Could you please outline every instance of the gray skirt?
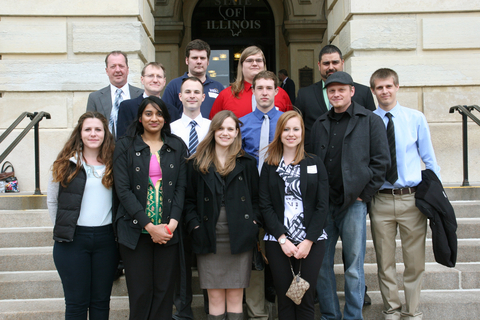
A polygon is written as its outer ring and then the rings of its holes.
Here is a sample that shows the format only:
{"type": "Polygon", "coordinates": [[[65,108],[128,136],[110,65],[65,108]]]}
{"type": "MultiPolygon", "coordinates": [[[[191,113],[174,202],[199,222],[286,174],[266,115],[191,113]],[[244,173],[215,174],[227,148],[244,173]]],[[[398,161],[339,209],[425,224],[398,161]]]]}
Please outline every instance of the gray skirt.
{"type": "Polygon", "coordinates": [[[197,254],[197,262],[199,277],[200,288],[205,289],[230,289],[245,288],[249,286],[250,275],[252,266],[252,251],[248,251],[240,254],[231,254],[230,243],[230,239],[228,229],[228,225],[225,207],[221,207],[219,218],[216,225],[216,254],[212,253],[206,254],[197,254]]]}

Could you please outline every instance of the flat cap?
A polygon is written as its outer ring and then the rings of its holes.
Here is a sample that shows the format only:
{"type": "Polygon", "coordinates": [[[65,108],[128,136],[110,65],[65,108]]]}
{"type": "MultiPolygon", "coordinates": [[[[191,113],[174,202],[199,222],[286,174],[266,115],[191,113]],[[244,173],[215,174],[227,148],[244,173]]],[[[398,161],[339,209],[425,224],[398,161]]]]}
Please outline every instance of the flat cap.
{"type": "Polygon", "coordinates": [[[325,86],[328,86],[333,83],[337,83],[349,85],[354,85],[352,77],[347,73],[342,71],[338,71],[330,75],[325,82],[325,86]]]}

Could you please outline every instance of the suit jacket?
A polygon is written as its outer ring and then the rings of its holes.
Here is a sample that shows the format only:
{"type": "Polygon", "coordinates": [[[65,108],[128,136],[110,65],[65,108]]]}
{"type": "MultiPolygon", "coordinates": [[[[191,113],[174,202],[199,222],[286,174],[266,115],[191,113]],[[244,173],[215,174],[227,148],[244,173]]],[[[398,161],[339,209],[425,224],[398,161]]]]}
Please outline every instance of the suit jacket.
{"type": "MultiPolygon", "coordinates": [[[[105,116],[108,123],[109,120],[113,103],[112,101],[111,94],[110,85],[106,87],[94,92],[90,93],[88,99],[86,111],[96,111],[100,113],[105,116]]],[[[144,90],[135,86],[129,85],[129,89],[130,97],[135,97],[143,93],[144,90]]]]}
{"type": "MultiPolygon", "coordinates": [[[[128,127],[137,116],[138,109],[140,105],[144,98],[142,92],[138,97],[124,101],[120,104],[117,122],[117,132],[116,137],[117,139],[125,135],[128,127]]],[[[168,103],[165,103],[167,107],[168,111],[170,115],[170,123],[180,118],[178,110],[172,105],[168,103]]]]}
{"type": "Polygon", "coordinates": [[[454,267],[456,263],[458,245],[456,232],[457,228],[457,223],[454,210],[444,190],[441,182],[435,173],[431,169],[422,170],[422,181],[418,186],[415,195],[417,208],[430,219],[430,227],[432,231],[432,242],[435,260],[442,265],[449,267],[454,267]]]}
{"type": "Polygon", "coordinates": [[[281,89],[282,87],[287,93],[291,101],[292,105],[295,105],[295,84],[293,80],[288,77],[287,78],[284,84],[282,81],[281,85],[281,89]]]}
{"type": "MultiPolygon", "coordinates": [[[[318,238],[322,235],[326,222],[328,210],[329,188],[327,172],[321,159],[313,154],[312,157],[308,156],[300,162],[300,188],[302,196],[304,219],[304,225],[306,229],[306,239],[316,243],[318,238]],[[312,167],[316,167],[316,170],[308,169],[312,167]]],[[[261,221],[265,230],[278,239],[282,234],[286,234],[287,229],[284,225],[285,199],[285,182],[276,171],[278,166],[265,164],[262,168],[259,192],[261,221]]]]}
{"type": "MultiPolygon", "coordinates": [[[[343,175],[344,199],[343,205],[338,211],[342,211],[354,203],[359,196],[364,202],[368,203],[385,181],[385,175],[387,170],[390,165],[390,155],[386,133],[385,126],[382,119],[374,113],[355,102],[352,102],[353,112],[353,116],[348,123],[343,140],[341,166],[343,175]]],[[[311,149],[306,151],[311,151],[319,157],[325,162],[327,151],[329,144],[331,121],[326,112],[317,119],[312,129],[312,140],[310,144],[311,149]]]]}
{"type": "MultiPolygon", "coordinates": [[[[317,119],[319,117],[328,111],[323,94],[322,81],[319,82],[299,90],[296,101],[296,107],[301,111],[305,126],[305,145],[307,148],[311,140],[310,136],[313,125],[317,119]]],[[[372,111],[376,109],[371,90],[366,86],[354,82],[355,93],[351,100],[372,111]]]]}

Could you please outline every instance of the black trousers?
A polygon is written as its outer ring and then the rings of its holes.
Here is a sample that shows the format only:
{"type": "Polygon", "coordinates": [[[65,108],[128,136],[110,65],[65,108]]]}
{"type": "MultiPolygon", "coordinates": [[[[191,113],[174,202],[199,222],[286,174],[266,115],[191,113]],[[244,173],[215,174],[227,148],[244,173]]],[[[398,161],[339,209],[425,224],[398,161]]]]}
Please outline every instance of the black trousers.
{"type": "Polygon", "coordinates": [[[316,285],[319,272],[323,259],[325,251],[325,241],[319,241],[312,245],[310,252],[306,259],[302,259],[298,260],[294,258],[288,258],[283,252],[279,243],[271,241],[265,241],[266,253],[273,278],[274,286],[277,294],[278,302],[278,320],[313,320],[315,316],[314,301],[315,297],[316,285]],[[310,287],[305,294],[300,305],[296,305],[291,299],[285,295],[293,279],[293,276],[290,268],[289,259],[291,261],[295,274],[297,274],[301,263],[301,277],[310,283],[310,287]]]}
{"type": "Polygon", "coordinates": [[[54,242],[53,256],[56,267],[62,281],[66,305],[65,320],[86,320],[88,315],[90,320],[104,320],[109,318],[110,298],[114,277],[118,262],[118,251],[113,231],[112,225],[97,227],[87,227],[77,226],[72,242],[54,242]]]}
{"type": "Polygon", "coordinates": [[[176,308],[176,312],[171,319],[180,320],[193,320],[193,312],[191,306],[193,300],[192,283],[192,272],[193,258],[194,254],[192,250],[191,239],[186,230],[183,230],[185,235],[183,245],[184,245],[185,265],[185,274],[180,276],[177,280],[175,287],[175,291],[174,302],[176,308]],[[186,301],[182,301],[180,291],[181,293],[181,284],[180,277],[185,277],[186,283],[186,301]]]}
{"type": "Polygon", "coordinates": [[[167,246],[154,243],[149,234],[141,234],[135,250],[130,249],[120,244],[120,252],[124,262],[127,287],[129,296],[130,315],[129,320],[147,320],[172,319],[174,290],[179,272],[179,245],[177,244],[167,246]]]}

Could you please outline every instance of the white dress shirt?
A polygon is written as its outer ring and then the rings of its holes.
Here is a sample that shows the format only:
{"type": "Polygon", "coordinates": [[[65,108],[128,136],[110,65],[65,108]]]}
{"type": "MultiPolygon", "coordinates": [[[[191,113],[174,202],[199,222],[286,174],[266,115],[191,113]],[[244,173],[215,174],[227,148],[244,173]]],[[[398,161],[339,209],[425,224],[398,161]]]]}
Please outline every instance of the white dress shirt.
{"type": "MultiPolygon", "coordinates": [[[[121,88],[120,88],[122,91],[122,95],[121,93],[123,100],[121,101],[124,101],[130,99],[131,99],[129,89],[129,84],[127,83],[121,88]]],[[[112,107],[115,101],[116,93],[116,91],[118,88],[111,84],[110,83],[112,107]]]]}
{"type": "Polygon", "coordinates": [[[197,132],[199,144],[203,140],[208,132],[211,120],[202,117],[201,112],[195,119],[194,120],[184,114],[183,112],[181,118],[171,123],[171,132],[180,137],[184,141],[188,149],[189,145],[189,139],[191,126],[190,123],[193,120],[198,124],[194,127],[197,132]]]}

